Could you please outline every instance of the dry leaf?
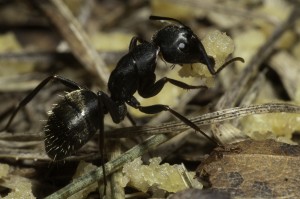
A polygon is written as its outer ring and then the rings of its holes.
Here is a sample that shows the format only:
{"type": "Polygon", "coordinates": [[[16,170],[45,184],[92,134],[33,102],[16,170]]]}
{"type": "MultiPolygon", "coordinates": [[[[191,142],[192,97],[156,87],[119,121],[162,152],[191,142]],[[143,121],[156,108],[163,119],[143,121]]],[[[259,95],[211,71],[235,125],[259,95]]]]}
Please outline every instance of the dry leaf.
{"type": "Polygon", "coordinates": [[[195,189],[186,189],[186,190],[178,192],[167,198],[170,199],[185,199],[183,198],[190,199],[226,199],[230,199],[230,197],[228,193],[216,191],[207,190],[195,189]]]}
{"type": "Polygon", "coordinates": [[[249,140],[239,143],[226,146],[225,149],[219,148],[214,151],[197,169],[197,176],[202,180],[208,180],[213,190],[225,191],[230,193],[232,197],[261,198],[276,198],[281,197],[296,198],[300,198],[300,171],[299,167],[300,159],[300,147],[277,142],[273,140],[257,141],[252,141],[249,140]]]}

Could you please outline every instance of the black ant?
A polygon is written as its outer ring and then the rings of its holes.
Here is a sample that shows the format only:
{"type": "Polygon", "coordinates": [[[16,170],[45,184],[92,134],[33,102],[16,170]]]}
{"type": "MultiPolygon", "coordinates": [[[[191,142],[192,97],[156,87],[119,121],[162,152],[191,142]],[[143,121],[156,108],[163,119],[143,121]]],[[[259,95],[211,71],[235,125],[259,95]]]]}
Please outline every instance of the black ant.
{"type": "Polygon", "coordinates": [[[71,92],[65,95],[50,112],[48,120],[44,130],[45,136],[45,150],[49,157],[55,160],[62,160],[78,150],[99,130],[101,145],[100,151],[103,160],[104,150],[104,115],[109,113],[114,123],[120,123],[127,115],[127,111],[126,104],[137,109],[142,112],[148,114],[155,114],[164,111],[168,111],[174,116],[195,130],[203,134],[206,138],[215,143],[218,143],[208,136],[189,120],[166,105],[158,104],[150,106],[142,106],[133,95],[137,90],[138,94],[145,98],[153,97],[159,93],[167,82],[184,89],[191,89],[206,88],[206,86],[195,86],[189,85],[180,81],[165,77],[157,81],[155,73],[156,61],[160,52],[164,60],[171,63],[177,64],[201,62],[207,65],[210,72],[214,75],[231,62],[238,60],[242,61],[242,58],[235,58],[226,63],[217,71],[214,70],[214,60],[208,56],[201,42],[188,26],[175,19],[166,17],[150,16],[150,20],[159,20],[174,21],[181,26],[170,25],[158,31],[150,42],[145,41],[137,37],[133,37],[129,46],[129,52],[121,58],[116,67],[112,72],[109,79],[108,84],[109,95],[101,91],[95,93],[88,89],[79,85],[75,82],[57,75],[50,76],[45,79],[21,101],[9,119],[8,123],[3,130],[7,130],[18,111],[33,99],[33,98],[50,80],[56,80],[71,89],[71,92]]]}

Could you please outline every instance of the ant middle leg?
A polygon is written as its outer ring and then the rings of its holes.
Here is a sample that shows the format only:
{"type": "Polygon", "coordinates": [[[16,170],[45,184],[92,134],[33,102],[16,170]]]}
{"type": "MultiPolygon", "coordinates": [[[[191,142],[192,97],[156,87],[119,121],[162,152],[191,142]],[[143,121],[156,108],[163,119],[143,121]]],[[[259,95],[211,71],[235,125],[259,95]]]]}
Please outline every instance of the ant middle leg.
{"type": "Polygon", "coordinates": [[[103,174],[104,191],[104,195],[106,194],[106,190],[107,182],[106,174],[104,157],[105,151],[105,142],[104,123],[104,116],[105,114],[103,98],[102,96],[105,95],[106,97],[106,94],[100,91],[97,93],[98,101],[98,110],[99,132],[98,145],[101,157],[101,162],[103,174]]]}
{"type": "Polygon", "coordinates": [[[152,80],[156,78],[145,80],[142,82],[142,86],[138,89],[139,94],[143,97],[146,98],[152,97],[156,95],[160,92],[167,82],[168,82],[180,88],[185,89],[207,89],[207,86],[203,85],[196,86],[192,85],[189,85],[183,82],[173,79],[166,77],[161,78],[161,79],[154,83],[154,80],[152,80]]]}
{"type": "Polygon", "coordinates": [[[33,90],[17,105],[8,121],[6,125],[3,129],[0,130],[0,132],[5,131],[7,131],[16,114],[17,114],[19,110],[27,105],[46,84],[52,80],[56,80],[63,84],[69,88],[73,90],[76,90],[84,88],[80,86],[76,83],[70,80],[65,78],[58,75],[53,75],[51,76],[50,76],[45,79],[33,90]]]}
{"type": "Polygon", "coordinates": [[[99,149],[101,157],[102,167],[103,173],[104,191],[104,195],[105,195],[107,183],[106,173],[104,164],[105,164],[104,158],[105,150],[105,142],[104,123],[104,114],[109,113],[114,123],[118,123],[122,121],[126,115],[127,117],[127,111],[126,106],[123,102],[119,104],[114,101],[105,93],[101,91],[97,91],[98,105],[99,125],[99,149]]]}

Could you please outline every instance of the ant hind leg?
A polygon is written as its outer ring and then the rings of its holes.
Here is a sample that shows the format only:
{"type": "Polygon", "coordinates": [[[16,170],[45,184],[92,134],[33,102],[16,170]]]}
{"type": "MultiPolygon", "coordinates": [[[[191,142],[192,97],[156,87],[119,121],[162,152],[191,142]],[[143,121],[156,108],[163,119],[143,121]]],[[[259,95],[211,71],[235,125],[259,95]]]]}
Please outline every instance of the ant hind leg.
{"type": "Polygon", "coordinates": [[[50,76],[45,79],[33,90],[17,105],[8,121],[6,125],[3,129],[0,130],[0,132],[5,131],[7,131],[11,123],[16,115],[20,109],[26,106],[39,92],[46,84],[52,80],[56,80],[73,90],[76,90],[81,89],[83,88],[76,83],[70,80],[65,78],[58,75],[53,75],[51,76],[50,76]]]}
{"type": "Polygon", "coordinates": [[[220,146],[220,145],[217,141],[210,137],[206,134],[196,125],[188,119],[174,110],[169,107],[170,106],[159,104],[155,104],[157,105],[147,106],[136,106],[135,108],[139,109],[142,112],[148,114],[155,114],[164,111],[168,111],[174,116],[190,127],[194,129],[195,131],[199,132],[205,137],[213,143],[218,146],[220,146]]]}

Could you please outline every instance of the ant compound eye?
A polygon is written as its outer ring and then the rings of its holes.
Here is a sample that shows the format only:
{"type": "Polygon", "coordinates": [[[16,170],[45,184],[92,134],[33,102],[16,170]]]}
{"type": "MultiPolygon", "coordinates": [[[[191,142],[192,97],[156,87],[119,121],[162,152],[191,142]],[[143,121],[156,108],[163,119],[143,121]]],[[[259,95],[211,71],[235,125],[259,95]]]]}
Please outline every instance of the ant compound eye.
{"type": "Polygon", "coordinates": [[[184,43],[180,43],[179,45],[179,49],[184,49],[185,48],[185,44],[184,43]]]}
{"type": "Polygon", "coordinates": [[[182,52],[186,52],[188,48],[187,49],[188,45],[185,43],[179,43],[178,47],[182,52]]]}

